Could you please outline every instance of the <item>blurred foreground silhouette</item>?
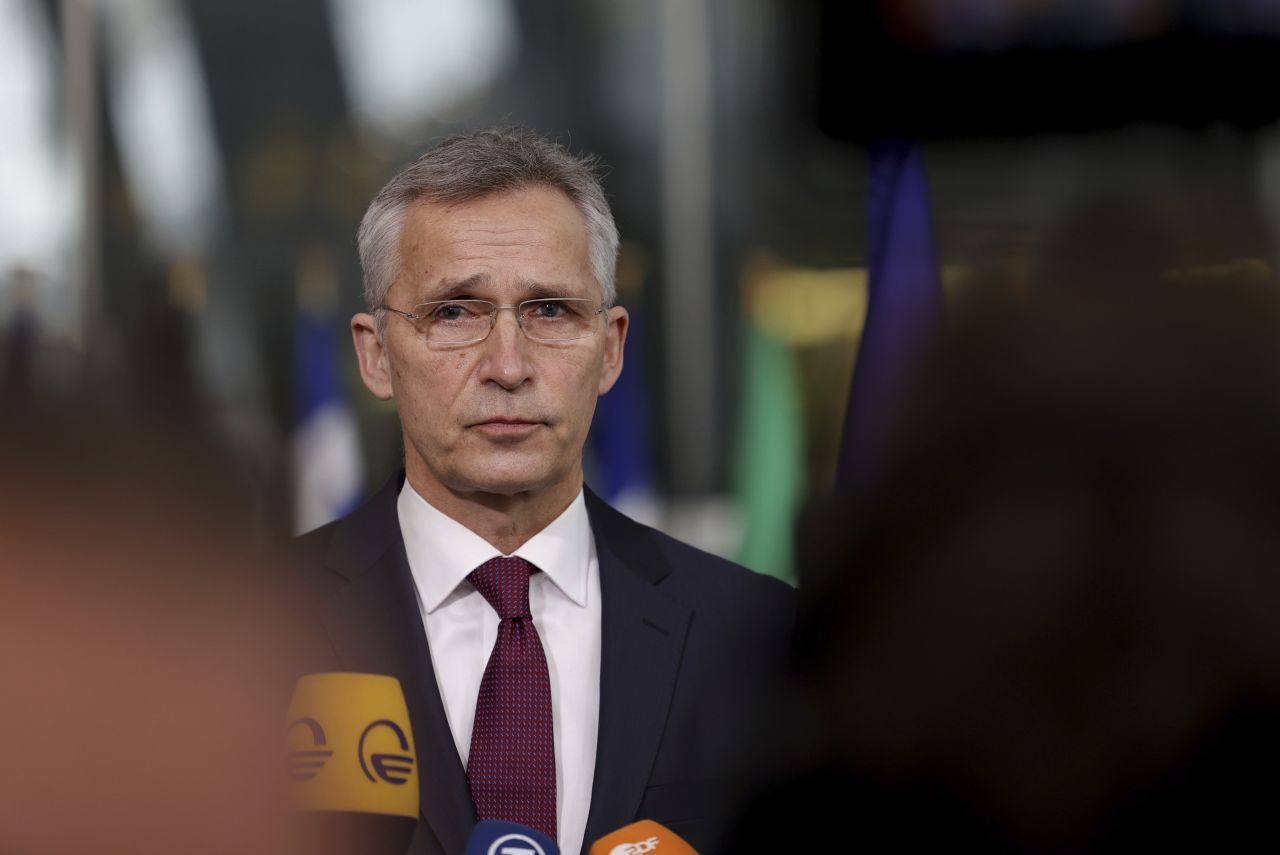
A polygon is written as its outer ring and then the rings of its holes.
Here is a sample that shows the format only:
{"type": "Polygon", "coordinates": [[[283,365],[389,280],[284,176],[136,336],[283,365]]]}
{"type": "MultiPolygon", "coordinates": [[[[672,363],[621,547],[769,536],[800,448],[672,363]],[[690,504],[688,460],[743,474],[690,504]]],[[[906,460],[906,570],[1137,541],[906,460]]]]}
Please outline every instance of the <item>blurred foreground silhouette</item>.
{"type": "Polygon", "coordinates": [[[140,383],[85,382],[55,395],[29,382],[10,382],[0,395],[0,634],[0,732],[5,760],[0,766],[0,851],[17,855],[52,853],[276,853],[294,851],[282,787],[284,714],[295,672],[290,650],[298,642],[291,609],[272,583],[276,568],[243,480],[181,388],[178,374],[161,373],[140,383]]]}
{"type": "Polygon", "coordinates": [[[1140,248],[1102,252],[1100,264],[1064,265],[1032,294],[1010,295],[995,288],[952,306],[945,332],[898,422],[895,451],[879,489],[863,504],[834,503],[811,512],[800,533],[804,611],[800,656],[819,732],[812,765],[772,792],[739,830],[735,845],[813,852],[837,840],[896,849],[983,846],[993,851],[1114,851],[1196,846],[1233,850],[1274,838],[1275,770],[1280,764],[1280,368],[1280,305],[1272,282],[1170,280],[1140,248]]]}

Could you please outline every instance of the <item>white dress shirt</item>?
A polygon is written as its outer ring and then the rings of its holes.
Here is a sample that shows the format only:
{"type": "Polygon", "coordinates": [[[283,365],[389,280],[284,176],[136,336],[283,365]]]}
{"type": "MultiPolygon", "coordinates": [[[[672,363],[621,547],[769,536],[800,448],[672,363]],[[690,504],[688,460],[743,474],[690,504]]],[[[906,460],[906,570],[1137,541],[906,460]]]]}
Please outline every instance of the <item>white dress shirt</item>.
{"type": "MultiPolygon", "coordinates": [[[[549,672],[556,767],[558,842],[563,853],[581,852],[591,798],[598,731],[601,635],[601,599],[598,559],[582,491],[562,514],[513,553],[542,570],[530,578],[530,610],[546,655],[549,672]]],[[[406,480],[397,500],[398,516],[440,693],[451,732],[464,767],[467,763],[480,682],[497,637],[499,618],[494,610],[465,577],[486,561],[503,554],[478,535],[424,501],[406,480]]]]}

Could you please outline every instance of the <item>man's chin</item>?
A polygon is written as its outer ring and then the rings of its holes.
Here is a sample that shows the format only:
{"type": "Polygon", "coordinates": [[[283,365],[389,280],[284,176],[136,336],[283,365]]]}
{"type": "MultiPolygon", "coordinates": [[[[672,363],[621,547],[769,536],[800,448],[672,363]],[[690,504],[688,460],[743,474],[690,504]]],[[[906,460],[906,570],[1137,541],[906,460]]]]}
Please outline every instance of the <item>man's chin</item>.
{"type": "Polygon", "coordinates": [[[500,465],[479,466],[457,473],[447,482],[456,493],[482,493],[505,496],[545,492],[564,482],[567,478],[565,473],[548,471],[545,464],[538,466],[500,465]]]}
{"type": "Polygon", "coordinates": [[[483,481],[469,480],[457,484],[454,488],[456,492],[467,494],[480,494],[498,496],[516,496],[526,494],[532,494],[544,491],[548,485],[544,482],[523,479],[511,478],[509,479],[487,479],[483,481]]]}
{"type": "Polygon", "coordinates": [[[510,444],[492,443],[466,443],[455,446],[450,453],[440,449],[433,457],[414,455],[411,446],[406,455],[406,465],[414,482],[420,480],[428,491],[432,482],[459,497],[480,494],[499,496],[515,496],[553,491],[558,487],[581,487],[581,468],[565,458],[564,450],[556,444],[535,441],[510,444]]]}

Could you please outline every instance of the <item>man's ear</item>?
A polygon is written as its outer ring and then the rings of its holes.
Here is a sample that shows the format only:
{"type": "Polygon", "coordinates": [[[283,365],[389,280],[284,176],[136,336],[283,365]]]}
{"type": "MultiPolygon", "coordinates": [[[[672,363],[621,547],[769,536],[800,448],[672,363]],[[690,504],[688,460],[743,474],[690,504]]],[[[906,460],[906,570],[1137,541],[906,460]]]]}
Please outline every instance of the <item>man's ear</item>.
{"type": "Polygon", "coordinates": [[[597,394],[602,395],[610,390],[623,370],[624,350],[629,321],[629,316],[625,308],[616,306],[607,310],[606,318],[607,323],[603,357],[603,365],[597,394]]]}
{"type": "Polygon", "coordinates": [[[362,379],[367,388],[380,400],[390,400],[393,396],[388,355],[374,317],[367,313],[360,313],[353,316],[351,323],[352,338],[359,364],[362,379]]]}

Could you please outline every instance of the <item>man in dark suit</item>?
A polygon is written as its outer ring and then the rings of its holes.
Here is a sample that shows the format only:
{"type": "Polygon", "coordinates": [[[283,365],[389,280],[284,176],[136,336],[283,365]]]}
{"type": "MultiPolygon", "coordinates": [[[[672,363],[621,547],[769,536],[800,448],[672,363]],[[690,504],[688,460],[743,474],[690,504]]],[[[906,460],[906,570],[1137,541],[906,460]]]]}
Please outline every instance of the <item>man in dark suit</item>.
{"type": "Polygon", "coordinates": [[[405,687],[422,777],[422,817],[411,851],[460,853],[476,819],[506,819],[537,827],[574,853],[607,832],[641,818],[656,819],[702,848],[714,845],[754,749],[754,714],[781,671],[795,617],[790,588],[682,544],[619,514],[583,486],[582,449],[598,395],[606,393],[621,372],[628,313],[613,303],[618,233],[591,162],[525,130],[481,131],[445,141],[405,168],[376,197],[360,226],[359,243],[368,311],[352,318],[352,332],[364,382],[378,398],[395,400],[404,437],[405,469],[363,508],[301,539],[321,621],[339,668],[394,674],[405,687]]]}

